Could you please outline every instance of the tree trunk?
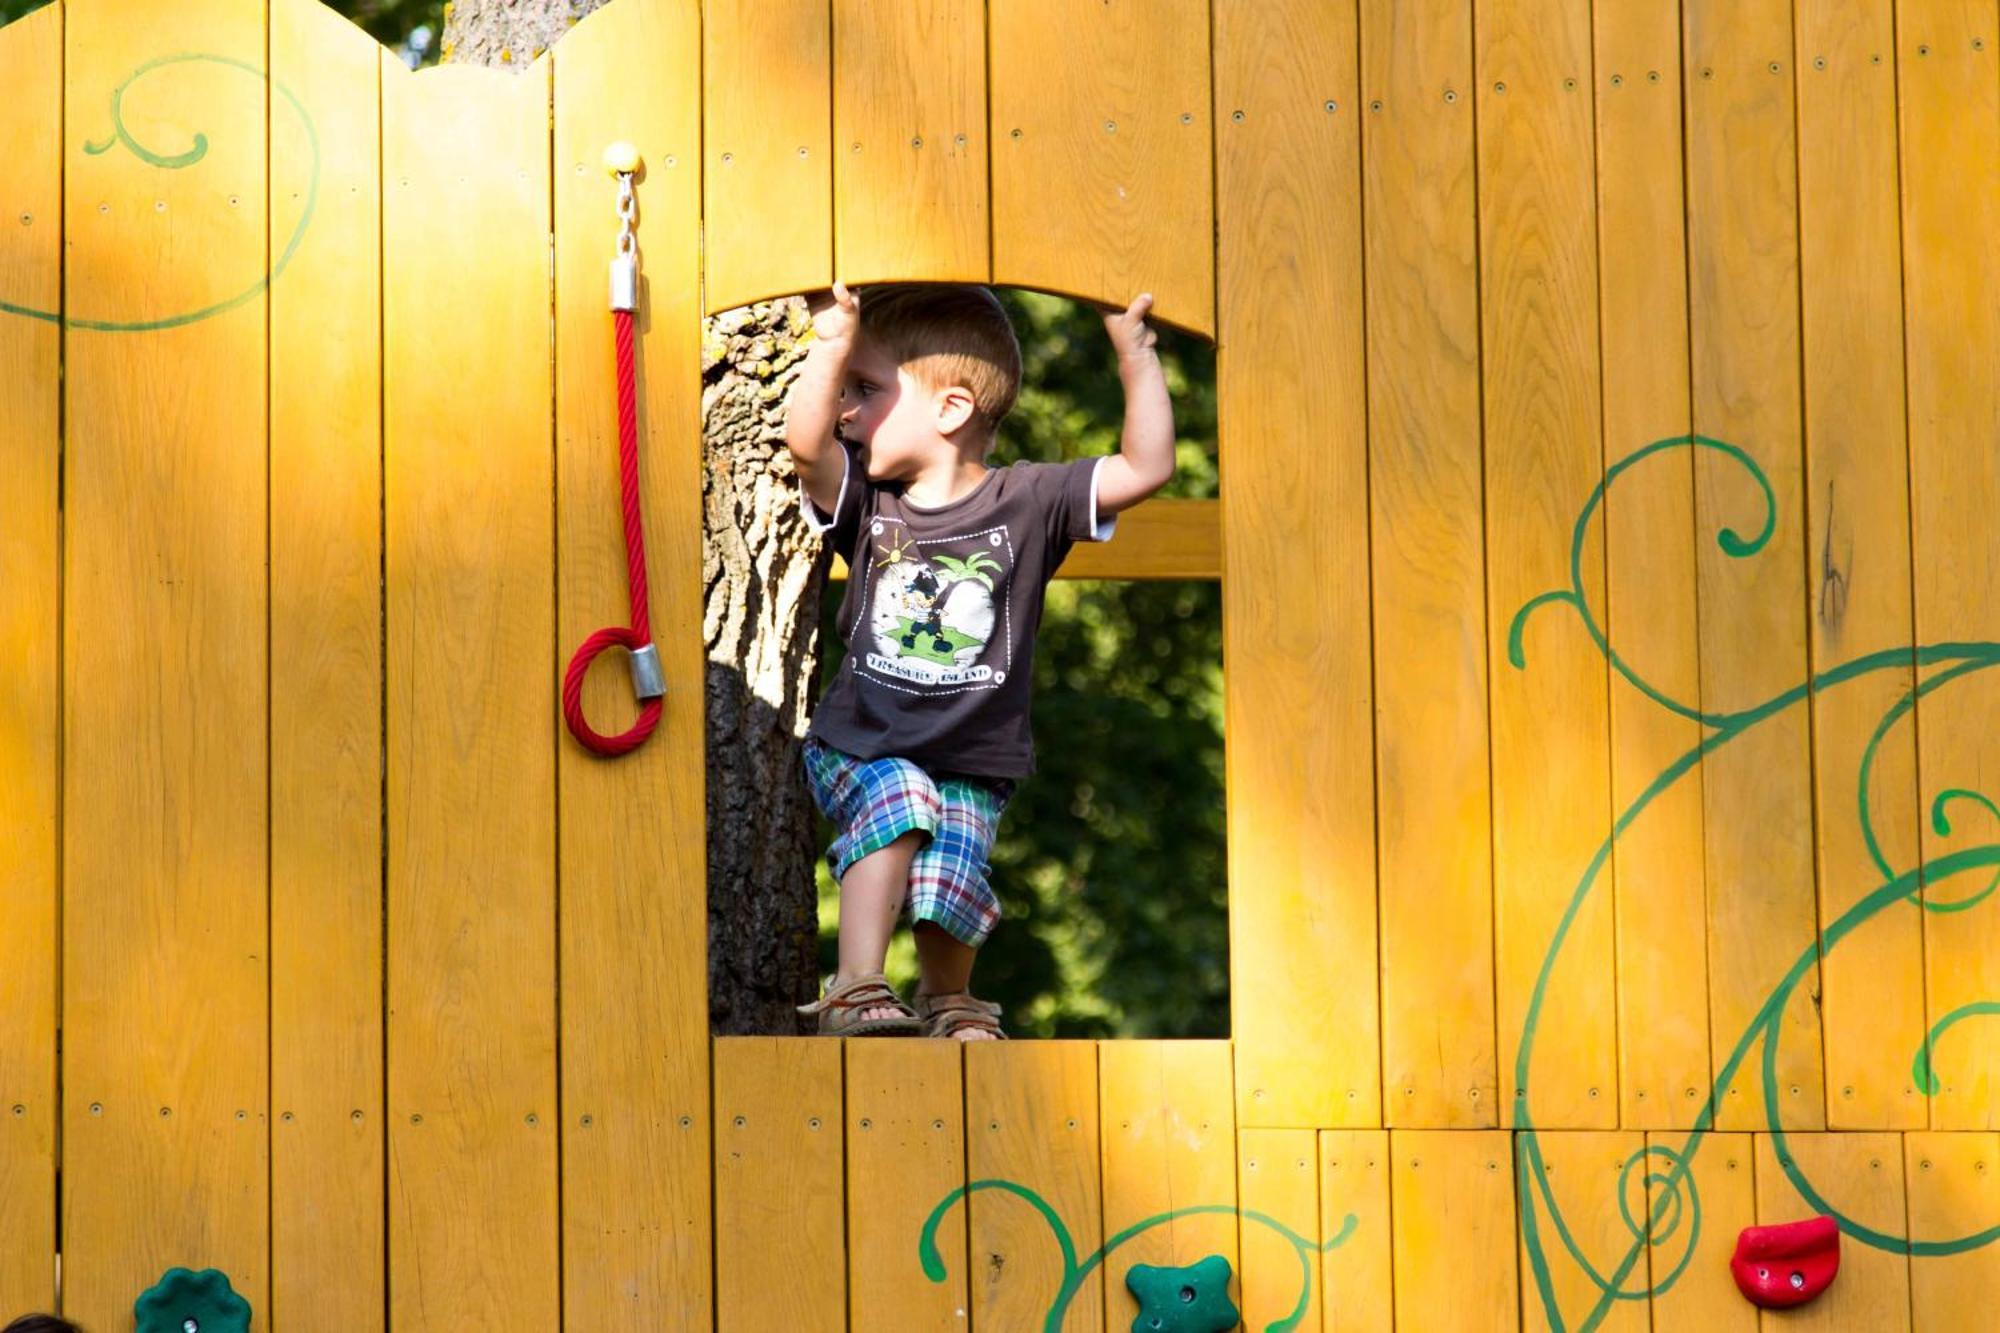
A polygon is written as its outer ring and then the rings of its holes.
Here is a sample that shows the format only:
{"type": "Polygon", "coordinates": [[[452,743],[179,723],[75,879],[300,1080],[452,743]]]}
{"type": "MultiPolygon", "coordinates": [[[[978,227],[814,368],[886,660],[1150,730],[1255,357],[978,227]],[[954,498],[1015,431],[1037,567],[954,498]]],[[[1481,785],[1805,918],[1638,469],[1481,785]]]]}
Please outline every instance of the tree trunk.
{"type": "MultiPolygon", "coordinates": [[[[802,777],[800,746],[817,680],[813,670],[825,565],[799,511],[795,473],[782,441],[785,403],[805,352],[798,340],[811,324],[803,300],[790,298],[722,313],[703,323],[704,516],[703,560],[706,720],[709,983],[711,1026],[717,1034],[790,1033],[800,1030],[794,1006],[812,999],[817,987],[813,808],[802,777]]],[[[604,0],[460,0],[447,8],[440,54],[445,61],[520,69],[604,0]]]]}

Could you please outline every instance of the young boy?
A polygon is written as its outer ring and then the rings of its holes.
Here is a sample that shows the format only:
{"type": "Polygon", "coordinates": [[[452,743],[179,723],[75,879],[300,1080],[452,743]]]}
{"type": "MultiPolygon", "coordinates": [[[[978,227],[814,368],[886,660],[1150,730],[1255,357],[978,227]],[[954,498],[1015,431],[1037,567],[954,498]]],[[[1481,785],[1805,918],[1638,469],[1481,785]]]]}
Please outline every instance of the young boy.
{"type": "Polygon", "coordinates": [[[801,480],[803,513],[849,564],[849,580],[837,621],[846,656],[814,715],[804,750],[814,800],[838,830],[826,857],[841,890],[838,970],[819,1002],[803,1007],[824,1034],[999,1038],[998,1007],[968,993],[972,961],[1000,914],[985,875],[995,826],[1016,782],[1033,771],[1029,674],[1046,583],[1074,541],[1109,539],[1115,515],[1157,491],[1175,470],[1171,404],[1146,316],[1150,294],[1104,319],[1127,396],[1121,450],[1113,456],[989,469],[986,460],[1019,388],[1020,351],[1005,311],[985,287],[919,283],[869,288],[858,297],[839,284],[812,299],[815,338],[790,399],[786,440],[801,480]],[[881,975],[889,937],[907,899],[921,970],[913,1010],[881,975]]]}

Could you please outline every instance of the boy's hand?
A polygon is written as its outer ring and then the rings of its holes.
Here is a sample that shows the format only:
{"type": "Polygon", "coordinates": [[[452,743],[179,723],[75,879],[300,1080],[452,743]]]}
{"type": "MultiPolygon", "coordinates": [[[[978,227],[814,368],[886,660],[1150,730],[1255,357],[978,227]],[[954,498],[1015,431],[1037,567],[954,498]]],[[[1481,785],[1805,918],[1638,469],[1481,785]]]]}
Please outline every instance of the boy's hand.
{"type": "Polygon", "coordinates": [[[807,298],[815,339],[822,342],[841,344],[851,343],[859,325],[859,298],[848,290],[842,282],[836,280],[831,290],[812,293],[807,298]]]}
{"type": "Polygon", "coordinates": [[[1146,357],[1157,343],[1157,333],[1145,323],[1144,317],[1154,301],[1150,293],[1140,293],[1123,313],[1106,313],[1103,317],[1105,328],[1117,352],[1121,364],[1146,357]]]}

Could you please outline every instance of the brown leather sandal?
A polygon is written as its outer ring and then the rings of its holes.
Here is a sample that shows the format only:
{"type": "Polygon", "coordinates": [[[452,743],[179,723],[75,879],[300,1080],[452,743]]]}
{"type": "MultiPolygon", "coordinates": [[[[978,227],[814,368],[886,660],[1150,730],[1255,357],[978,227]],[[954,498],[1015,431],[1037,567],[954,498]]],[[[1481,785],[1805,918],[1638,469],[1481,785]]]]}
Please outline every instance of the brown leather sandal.
{"type": "Polygon", "coordinates": [[[840,986],[832,986],[814,1003],[797,1007],[800,1014],[817,1016],[819,1036],[907,1036],[916,1034],[924,1028],[921,1020],[887,983],[884,975],[880,972],[859,976],[840,986]],[[889,1018],[862,1018],[862,1012],[877,1008],[890,1008],[899,1011],[898,1016],[889,1018]]]}
{"type": "Polygon", "coordinates": [[[968,992],[928,995],[920,992],[915,997],[915,1011],[923,1021],[922,1032],[925,1037],[956,1039],[959,1032],[971,1030],[985,1032],[997,1039],[1006,1039],[1007,1035],[997,1021],[1002,1011],[1000,1004],[977,999],[968,992]]]}

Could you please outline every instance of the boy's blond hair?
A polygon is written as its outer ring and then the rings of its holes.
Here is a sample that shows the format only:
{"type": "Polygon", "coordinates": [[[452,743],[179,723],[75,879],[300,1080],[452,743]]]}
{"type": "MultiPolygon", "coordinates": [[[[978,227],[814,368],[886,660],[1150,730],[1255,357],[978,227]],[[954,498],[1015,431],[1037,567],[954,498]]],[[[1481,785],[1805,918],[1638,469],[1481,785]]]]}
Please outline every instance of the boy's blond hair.
{"type": "Polygon", "coordinates": [[[1021,351],[1010,321],[996,296],[984,286],[934,283],[898,283],[867,287],[860,295],[860,332],[932,393],[954,385],[968,389],[976,403],[973,420],[990,451],[999,426],[1015,404],[1022,371],[1021,351]]]}

